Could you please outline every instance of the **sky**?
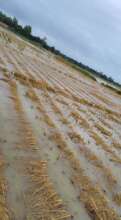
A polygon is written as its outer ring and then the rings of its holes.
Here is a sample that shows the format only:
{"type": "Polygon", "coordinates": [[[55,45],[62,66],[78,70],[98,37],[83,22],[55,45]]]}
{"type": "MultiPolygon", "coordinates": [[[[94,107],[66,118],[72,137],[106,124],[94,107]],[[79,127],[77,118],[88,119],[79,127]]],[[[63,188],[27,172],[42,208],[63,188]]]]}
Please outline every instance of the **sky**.
{"type": "Polygon", "coordinates": [[[12,16],[15,16],[23,25],[30,24],[33,30],[33,34],[37,35],[41,37],[47,37],[47,42],[55,47],[67,55],[101,72],[103,72],[121,84],[121,16],[121,0],[80,0],[63,0],[59,1],[55,0],[27,0],[23,1],[17,0],[0,0],[0,10],[1,10],[12,16]]]}

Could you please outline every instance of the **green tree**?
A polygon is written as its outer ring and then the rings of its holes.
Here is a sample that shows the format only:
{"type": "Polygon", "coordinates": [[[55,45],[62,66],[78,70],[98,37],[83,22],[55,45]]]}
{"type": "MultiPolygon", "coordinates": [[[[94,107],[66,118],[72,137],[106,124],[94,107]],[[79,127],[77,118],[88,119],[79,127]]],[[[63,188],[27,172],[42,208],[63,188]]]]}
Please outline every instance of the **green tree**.
{"type": "Polygon", "coordinates": [[[30,25],[26,25],[23,29],[23,31],[26,36],[30,36],[32,32],[32,29],[30,25]]]}
{"type": "Polygon", "coordinates": [[[13,27],[17,28],[16,27],[18,26],[18,22],[16,18],[14,17],[12,21],[13,23],[13,27]]]}

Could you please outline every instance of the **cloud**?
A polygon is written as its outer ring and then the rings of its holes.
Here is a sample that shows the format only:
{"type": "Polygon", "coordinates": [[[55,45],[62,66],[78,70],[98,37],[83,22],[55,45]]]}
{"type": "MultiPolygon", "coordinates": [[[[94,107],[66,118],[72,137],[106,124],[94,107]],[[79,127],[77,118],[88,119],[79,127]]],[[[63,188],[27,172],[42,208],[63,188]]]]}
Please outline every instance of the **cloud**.
{"type": "Polygon", "coordinates": [[[96,0],[91,1],[89,0],[82,1],[78,0],[75,1],[71,0],[63,0],[59,1],[55,0],[39,0],[35,2],[34,0],[18,1],[20,0],[11,0],[9,4],[8,1],[1,0],[1,9],[11,15],[15,16],[19,19],[22,24],[31,24],[33,28],[33,33],[37,34],[41,36],[47,36],[49,43],[68,55],[100,71],[102,71],[112,76],[116,80],[121,82],[121,67],[120,56],[121,34],[121,2],[118,0],[104,0],[100,1],[96,0]]]}

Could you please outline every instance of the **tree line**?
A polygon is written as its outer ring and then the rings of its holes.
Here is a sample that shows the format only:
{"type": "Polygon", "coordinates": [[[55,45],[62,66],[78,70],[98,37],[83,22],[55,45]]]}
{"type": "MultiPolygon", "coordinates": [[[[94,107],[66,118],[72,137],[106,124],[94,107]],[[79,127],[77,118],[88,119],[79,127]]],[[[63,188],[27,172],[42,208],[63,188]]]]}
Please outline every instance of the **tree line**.
{"type": "Polygon", "coordinates": [[[0,14],[0,21],[8,25],[11,30],[25,37],[31,41],[35,43],[37,43],[42,47],[50,51],[55,54],[60,56],[69,62],[75,65],[76,65],[84,70],[88,71],[96,76],[98,76],[105,80],[106,80],[116,85],[121,86],[121,85],[117,83],[110,77],[101,72],[99,72],[82,63],[77,61],[74,59],[67,56],[58,50],[53,46],[49,46],[47,43],[45,38],[41,38],[37,36],[32,35],[32,27],[29,25],[27,25],[23,26],[19,24],[18,20],[14,17],[13,18],[9,16],[8,16],[1,11],[0,14]]]}

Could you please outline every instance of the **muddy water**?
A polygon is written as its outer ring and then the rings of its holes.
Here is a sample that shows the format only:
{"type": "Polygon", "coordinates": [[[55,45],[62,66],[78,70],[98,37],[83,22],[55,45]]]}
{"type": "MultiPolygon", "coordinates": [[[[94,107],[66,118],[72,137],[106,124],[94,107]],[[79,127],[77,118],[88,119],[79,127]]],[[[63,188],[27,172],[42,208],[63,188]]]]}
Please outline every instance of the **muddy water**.
{"type": "Polygon", "coordinates": [[[29,152],[24,150],[24,148],[22,149],[23,142],[21,126],[20,127],[21,124],[16,113],[14,109],[14,106],[11,99],[10,98],[10,93],[5,83],[0,82],[0,115],[0,141],[1,149],[5,163],[5,171],[4,173],[7,184],[7,201],[8,207],[10,214],[10,218],[13,220],[25,220],[27,215],[27,212],[25,202],[25,197],[24,195],[26,191],[28,186],[27,183],[27,179],[24,174],[24,161],[25,161],[29,158],[37,158],[36,156],[34,157],[33,152],[29,151],[29,152]]]}
{"type": "Polygon", "coordinates": [[[19,170],[21,159],[19,156],[19,151],[15,150],[16,143],[18,143],[19,137],[16,133],[17,123],[16,125],[17,119],[16,114],[10,100],[6,97],[4,91],[8,88],[2,88],[4,89],[0,90],[1,104],[0,125],[0,140],[4,143],[1,143],[1,149],[3,152],[4,158],[6,163],[5,174],[6,179],[8,187],[8,191],[7,196],[8,205],[11,211],[12,219],[19,220],[24,220],[25,218],[25,209],[23,193],[24,193],[25,184],[23,180],[24,178],[20,174],[19,170]]]}
{"type": "Polygon", "coordinates": [[[38,149],[38,154],[41,154],[41,157],[48,162],[48,172],[49,176],[53,183],[56,190],[61,197],[65,205],[72,215],[74,220],[81,219],[83,215],[83,220],[88,220],[90,219],[83,205],[83,204],[80,203],[79,198],[79,193],[78,189],[74,187],[74,186],[71,182],[71,176],[72,172],[70,166],[68,162],[65,158],[62,159],[63,156],[57,147],[57,144],[49,140],[49,136],[53,133],[50,132],[53,132],[53,128],[49,128],[43,121],[43,117],[40,112],[38,112],[36,108],[36,104],[32,102],[24,96],[26,90],[23,86],[19,85],[19,95],[23,104],[26,114],[28,119],[31,123],[37,139],[39,144],[38,149]]]}

